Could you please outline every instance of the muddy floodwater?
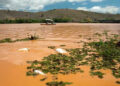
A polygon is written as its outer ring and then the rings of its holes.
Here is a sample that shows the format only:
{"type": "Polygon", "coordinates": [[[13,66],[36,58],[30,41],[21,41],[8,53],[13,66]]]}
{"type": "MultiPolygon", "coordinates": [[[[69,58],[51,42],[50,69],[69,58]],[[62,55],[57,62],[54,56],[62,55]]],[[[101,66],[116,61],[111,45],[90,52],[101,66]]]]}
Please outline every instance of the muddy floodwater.
{"type": "MultiPolygon", "coordinates": [[[[14,40],[16,39],[20,39],[25,38],[29,35],[34,35],[34,34],[38,35],[41,39],[34,41],[25,41],[10,43],[0,43],[0,86],[45,86],[45,84],[47,81],[51,81],[51,78],[48,78],[46,81],[42,82],[39,80],[44,77],[41,75],[40,75],[36,77],[30,77],[26,76],[26,71],[27,71],[26,67],[27,67],[26,61],[41,60],[45,56],[56,53],[56,51],[48,48],[48,46],[52,46],[61,47],[60,45],[67,45],[63,48],[79,48],[83,45],[77,42],[84,41],[85,41],[90,37],[94,39],[96,39],[98,38],[92,35],[95,34],[97,32],[101,33],[105,31],[109,31],[111,33],[116,34],[114,33],[120,34],[120,24],[94,24],[89,24],[69,23],[60,23],[62,24],[52,25],[30,24],[0,24],[0,40],[6,38],[10,38],[14,40]],[[22,52],[18,50],[22,48],[29,48],[29,51],[24,51],[22,52]]],[[[89,67],[84,66],[80,68],[85,71],[84,73],[80,73],[67,75],[58,75],[60,82],[61,80],[64,81],[73,82],[73,84],[69,86],[119,86],[119,84],[116,84],[115,81],[120,79],[115,79],[112,75],[110,70],[104,70],[104,71],[106,74],[103,79],[100,79],[96,77],[91,77],[89,74],[89,67]]],[[[47,76],[51,76],[49,73],[47,76]]]]}

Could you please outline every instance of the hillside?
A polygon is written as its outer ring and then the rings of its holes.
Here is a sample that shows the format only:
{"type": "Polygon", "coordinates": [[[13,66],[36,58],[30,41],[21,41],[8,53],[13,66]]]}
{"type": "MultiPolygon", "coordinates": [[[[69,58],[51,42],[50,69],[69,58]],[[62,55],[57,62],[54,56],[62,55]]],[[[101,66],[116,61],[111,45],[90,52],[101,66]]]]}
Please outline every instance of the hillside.
{"type": "Polygon", "coordinates": [[[4,10],[0,10],[0,20],[4,20],[7,19],[11,20],[18,19],[38,19],[53,18],[69,18],[73,21],[71,22],[78,22],[87,18],[91,19],[92,20],[100,20],[109,19],[120,20],[120,14],[106,14],[91,12],[79,10],[65,9],[55,9],[53,10],[46,11],[40,12],[35,12],[37,13],[30,12],[16,11],[4,10]]]}

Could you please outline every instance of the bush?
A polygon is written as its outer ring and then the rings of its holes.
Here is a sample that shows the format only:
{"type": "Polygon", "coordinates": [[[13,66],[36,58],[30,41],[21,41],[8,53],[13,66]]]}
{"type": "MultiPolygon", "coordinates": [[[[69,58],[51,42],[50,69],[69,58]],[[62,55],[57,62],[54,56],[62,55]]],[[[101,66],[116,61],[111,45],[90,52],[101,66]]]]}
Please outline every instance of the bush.
{"type": "Polygon", "coordinates": [[[63,23],[70,22],[73,20],[70,18],[54,18],[53,20],[56,22],[62,23],[63,21],[63,23]]]}

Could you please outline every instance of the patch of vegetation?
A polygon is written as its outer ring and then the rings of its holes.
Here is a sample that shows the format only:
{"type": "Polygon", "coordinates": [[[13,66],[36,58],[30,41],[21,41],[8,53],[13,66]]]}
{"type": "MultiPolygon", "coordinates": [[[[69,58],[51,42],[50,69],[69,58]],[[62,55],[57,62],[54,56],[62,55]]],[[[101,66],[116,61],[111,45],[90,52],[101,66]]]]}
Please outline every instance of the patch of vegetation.
{"type": "Polygon", "coordinates": [[[11,38],[7,38],[0,40],[0,43],[11,43],[19,41],[24,41],[35,40],[39,39],[39,37],[35,35],[30,35],[29,37],[21,39],[12,40],[11,38]]]}
{"type": "Polygon", "coordinates": [[[44,23],[45,22],[44,19],[15,19],[13,20],[7,19],[3,20],[0,20],[1,25],[2,24],[6,24],[11,23],[11,24],[16,23],[44,23]]]}
{"type": "MultiPolygon", "coordinates": [[[[82,63],[82,59],[84,58],[84,55],[78,55],[80,56],[74,55],[75,56],[70,56],[59,54],[52,54],[46,57],[44,57],[42,61],[36,61],[38,60],[32,61],[30,61],[26,62],[30,64],[31,65],[27,67],[28,70],[27,75],[30,74],[28,75],[34,76],[35,74],[34,75],[34,70],[40,70],[45,73],[49,73],[53,75],[53,80],[53,81],[55,80],[56,82],[56,77],[55,79],[54,77],[58,76],[57,75],[57,74],[61,74],[65,75],[70,74],[74,74],[79,72],[83,73],[85,71],[81,70],[82,69],[78,66],[82,63]]],[[[65,83],[61,83],[61,84],[57,82],[56,84],[59,84],[54,86],[67,86],[66,85],[65,83]]],[[[68,50],[72,53],[70,54],[76,54],[78,51],[76,50],[77,52],[72,52],[72,50],[68,50]]],[[[41,81],[43,81],[47,79],[45,78],[46,79],[41,79],[41,81]]],[[[79,51],[80,53],[81,51],[82,50],[78,49],[79,51]]],[[[55,85],[51,85],[53,86],[55,85]]]]}
{"type": "Polygon", "coordinates": [[[64,86],[72,84],[73,83],[67,82],[59,81],[61,82],[55,81],[50,82],[46,83],[47,86],[64,86]]]}
{"type": "Polygon", "coordinates": [[[44,81],[48,78],[46,77],[42,79],[40,79],[40,81],[44,81]]]}
{"type": "MultiPolygon", "coordinates": [[[[101,72],[101,69],[107,69],[111,70],[114,77],[116,78],[120,78],[120,65],[119,67],[120,61],[120,47],[118,45],[120,37],[119,37],[120,35],[108,35],[108,32],[104,32],[104,33],[100,35],[101,34],[95,34],[98,35],[100,37],[104,36],[104,39],[97,39],[96,41],[90,42],[84,42],[83,48],[67,49],[66,49],[69,53],[69,55],[56,54],[52,54],[46,57],[44,57],[42,61],[36,61],[38,60],[33,61],[29,61],[30,66],[27,67],[28,71],[28,75],[33,75],[33,76],[37,74],[34,74],[34,70],[40,70],[44,72],[45,73],[49,73],[53,75],[53,76],[57,76],[57,74],[64,74],[62,75],[70,74],[81,73],[85,71],[83,69],[82,71],[80,67],[84,65],[90,66],[90,75],[93,76],[98,76],[98,78],[102,79],[105,74],[101,72]]],[[[48,81],[47,86],[66,86],[64,85],[56,85],[60,83],[55,80],[51,81],[53,82],[49,82],[48,81]]],[[[51,48],[53,49],[55,48],[53,47],[51,48]]],[[[44,81],[44,78],[43,80],[40,81],[44,81]]],[[[115,82],[118,83],[120,82],[115,82]]],[[[52,47],[48,47],[50,48],[52,47]]]]}
{"type": "Polygon", "coordinates": [[[67,45],[60,45],[61,47],[65,47],[67,45]]]}
{"type": "MultiPolygon", "coordinates": [[[[119,35],[116,35],[108,36],[108,34],[109,33],[105,32],[103,34],[106,38],[103,40],[100,39],[99,41],[95,42],[88,43],[86,46],[90,48],[86,48],[88,51],[90,58],[85,59],[88,60],[91,67],[91,70],[93,71],[103,69],[109,69],[111,70],[114,77],[119,78],[120,78],[120,66],[119,68],[120,60],[120,47],[117,46],[117,44],[119,40],[119,35]]],[[[103,73],[98,72],[96,73],[92,72],[92,74],[95,75],[101,75],[99,76],[98,77],[102,78],[103,73]]]]}
{"type": "Polygon", "coordinates": [[[30,75],[35,76],[39,74],[32,72],[34,71],[29,71],[25,74],[28,76],[32,76],[30,75]]]}
{"type": "Polygon", "coordinates": [[[66,56],[68,55],[56,54],[52,54],[47,57],[43,57],[45,58],[41,61],[34,61],[30,64],[32,65],[28,67],[28,69],[32,69],[32,71],[37,69],[41,70],[45,73],[50,73],[54,75],[57,74],[61,73],[62,74],[67,74],[72,73],[81,72],[81,69],[78,67],[75,66],[78,65],[77,59],[78,60],[79,60],[78,57],[74,58],[76,57],[66,56]]]}
{"type": "Polygon", "coordinates": [[[36,40],[40,38],[38,36],[34,34],[35,35],[28,35],[28,37],[23,39],[18,39],[14,41],[25,41],[32,40],[36,40]]]}
{"type": "MultiPolygon", "coordinates": [[[[69,18],[71,17],[67,18],[54,18],[53,20],[57,23],[65,23],[72,22],[85,23],[120,23],[120,19],[116,20],[118,19],[104,19],[100,20],[100,19],[95,20],[97,19],[87,18],[83,18],[76,21],[74,18],[69,18]]],[[[45,21],[44,14],[41,14],[41,17],[44,17],[40,19],[29,19],[31,18],[27,19],[20,18],[16,19],[6,19],[0,20],[0,24],[8,24],[21,23],[45,23],[45,21]]]]}
{"type": "Polygon", "coordinates": [[[0,40],[0,43],[9,43],[13,42],[10,38],[7,38],[0,40]]]}
{"type": "Polygon", "coordinates": [[[93,76],[98,76],[99,78],[103,78],[104,73],[103,73],[99,71],[95,72],[91,71],[90,74],[93,76]]]}
{"type": "Polygon", "coordinates": [[[53,49],[57,48],[54,46],[48,46],[48,48],[53,49]]]}

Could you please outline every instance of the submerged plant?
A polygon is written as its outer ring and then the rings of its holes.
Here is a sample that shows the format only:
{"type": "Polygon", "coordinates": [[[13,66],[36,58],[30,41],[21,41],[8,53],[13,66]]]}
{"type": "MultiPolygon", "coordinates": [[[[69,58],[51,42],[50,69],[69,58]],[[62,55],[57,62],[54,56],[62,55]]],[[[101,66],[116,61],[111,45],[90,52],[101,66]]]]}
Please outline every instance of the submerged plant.
{"type": "Polygon", "coordinates": [[[14,42],[10,39],[12,38],[6,38],[1,40],[0,39],[0,43],[9,43],[14,42]]]}
{"type": "MultiPolygon", "coordinates": [[[[117,46],[117,44],[119,41],[119,36],[115,35],[111,36],[109,36],[109,38],[107,33],[102,34],[106,37],[106,38],[102,40],[92,41],[94,42],[87,42],[89,43],[84,42],[83,48],[67,49],[65,50],[69,52],[69,55],[57,54],[52,54],[46,57],[44,57],[42,61],[36,61],[38,60],[33,61],[29,61],[30,66],[27,67],[28,70],[27,75],[30,75],[35,76],[39,74],[34,73],[34,70],[40,70],[45,73],[47,74],[48,73],[52,74],[53,76],[54,77],[52,82],[49,82],[45,84],[48,86],[63,86],[68,85],[63,82],[58,82],[57,79],[57,74],[65,74],[63,75],[70,74],[74,74],[80,72],[84,72],[80,67],[84,65],[90,66],[90,75],[93,76],[97,76],[102,79],[105,74],[101,72],[101,69],[107,69],[111,70],[114,77],[119,78],[120,78],[120,65],[119,67],[120,61],[120,47],[117,46]]],[[[49,46],[48,48],[54,49],[56,47],[54,46],[49,46]]],[[[43,81],[47,79],[48,78],[44,78],[40,80],[43,81]]],[[[116,83],[119,83],[117,80],[116,83]]],[[[100,37],[102,36],[101,34],[100,37]]]]}
{"type": "MultiPolygon", "coordinates": [[[[84,71],[80,69],[79,65],[84,57],[82,56],[84,55],[75,56],[77,55],[71,56],[73,55],[69,56],[60,54],[52,54],[46,57],[44,57],[42,61],[36,61],[38,60],[32,61],[30,61],[26,62],[30,64],[31,65],[26,68],[30,71],[27,72],[27,75],[29,75],[33,76],[38,75],[33,71],[36,70],[40,70],[46,74],[49,73],[53,75],[53,81],[55,81],[53,84],[53,82],[47,83],[48,86],[66,86],[67,84],[68,83],[61,82],[57,82],[56,79],[57,81],[57,74],[64,74],[62,75],[70,74],[74,74],[80,72],[82,73],[84,71]],[[55,83],[57,85],[54,85],[55,83]],[[51,85],[52,83],[53,85],[51,85]]],[[[43,81],[47,79],[48,78],[45,78],[41,79],[41,81],[43,81]]],[[[76,54],[78,51],[74,51],[75,52],[70,54],[76,54]]],[[[79,53],[80,51],[79,49],[79,53]]]]}
{"type": "Polygon", "coordinates": [[[104,73],[103,73],[99,71],[95,72],[91,71],[90,74],[93,76],[98,76],[99,78],[103,78],[104,73]]]}
{"type": "Polygon", "coordinates": [[[48,48],[53,49],[57,48],[54,46],[48,46],[48,48]]]}
{"type": "Polygon", "coordinates": [[[48,86],[64,86],[72,84],[73,83],[67,82],[62,82],[64,81],[57,82],[59,81],[52,81],[54,82],[49,82],[45,84],[48,86]]]}
{"type": "Polygon", "coordinates": [[[24,41],[35,40],[39,39],[39,37],[35,35],[31,35],[26,38],[13,40],[11,38],[7,38],[0,40],[0,43],[11,43],[19,41],[24,41]]]}
{"type": "Polygon", "coordinates": [[[60,45],[61,47],[65,47],[67,45],[60,45]]]}
{"type": "Polygon", "coordinates": [[[91,75],[95,75],[96,77],[96,74],[99,78],[103,78],[104,73],[100,72],[101,71],[97,72],[93,72],[96,71],[103,69],[107,69],[111,70],[114,77],[116,78],[120,78],[120,65],[119,67],[120,61],[120,47],[118,45],[120,36],[119,35],[115,35],[109,36],[107,32],[104,33],[104,34],[106,38],[105,39],[94,42],[87,43],[86,47],[89,47],[85,49],[89,50],[88,52],[89,58],[86,59],[89,61],[89,65],[91,66],[91,75]]]}

